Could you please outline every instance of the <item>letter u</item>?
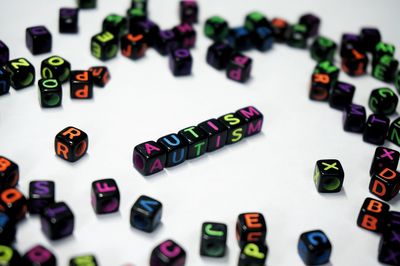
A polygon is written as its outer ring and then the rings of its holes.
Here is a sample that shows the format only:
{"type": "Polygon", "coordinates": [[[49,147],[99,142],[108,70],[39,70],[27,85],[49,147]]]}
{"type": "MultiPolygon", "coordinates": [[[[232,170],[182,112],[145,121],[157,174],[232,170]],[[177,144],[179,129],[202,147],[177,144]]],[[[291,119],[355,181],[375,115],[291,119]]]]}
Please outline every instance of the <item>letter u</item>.
{"type": "Polygon", "coordinates": [[[175,164],[179,163],[184,161],[185,159],[184,154],[185,156],[185,149],[180,149],[180,155],[179,159],[177,159],[177,154],[179,151],[174,151],[172,155],[172,162],[175,164]]]}
{"type": "Polygon", "coordinates": [[[179,139],[176,135],[172,135],[170,136],[174,141],[175,142],[171,142],[167,137],[164,137],[163,139],[168,145],[173,146],[177,146],[181,143],[179,139]]]}

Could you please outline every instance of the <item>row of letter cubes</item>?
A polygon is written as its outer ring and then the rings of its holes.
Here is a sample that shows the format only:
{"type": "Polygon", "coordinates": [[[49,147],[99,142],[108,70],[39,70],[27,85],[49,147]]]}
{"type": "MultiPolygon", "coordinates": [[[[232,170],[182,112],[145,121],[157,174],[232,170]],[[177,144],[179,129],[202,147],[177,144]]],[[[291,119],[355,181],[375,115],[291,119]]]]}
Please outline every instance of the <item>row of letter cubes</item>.
{"type": "Polygon", "coordinates": [[[173,167],[187,160],[199,157],[207,152],[211,152],[221,148],[226,145],[236,143],[246,137],[251,136],[260,132],[263,124],[263,114],[254,107],[250,106],[238,110],[237,112],[224,115],[217,119],[210,119],[203,122],[197,126],[193,126],[180,130],[177,134],[173,133],[160,138],[157,142],[153,141],[145,142],[136,146],[133,153],[133,163],[135,168],[143,175],[151,175],[163,170],[166,167],[173,167]]]}
{"type": "Polygon", "coordinates": [[[357,221],[358,226],[364,229],[382,234],[379,246],[378,261],[388,265],[400,265],[400,213],[395,211],[389,211],[390,209],[389,205],[383,202],[370,198],[366,198],[360,211],[357,221]]]}

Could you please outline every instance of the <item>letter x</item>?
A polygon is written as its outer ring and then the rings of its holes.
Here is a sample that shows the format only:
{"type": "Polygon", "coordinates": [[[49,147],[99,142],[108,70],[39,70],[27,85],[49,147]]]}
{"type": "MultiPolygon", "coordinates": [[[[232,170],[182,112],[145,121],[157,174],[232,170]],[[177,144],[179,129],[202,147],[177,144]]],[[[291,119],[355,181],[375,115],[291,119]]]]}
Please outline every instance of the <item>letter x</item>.
{"type": "Polygon", "coordinates": [[[400,244],[400,232],[399,234],[394,231],[392,231],[392,237],[391,241],[395,241],[400,244]]]}
{"type": "Polygon", "coordinates": [[[327,166],[323,169],[326,171],[332,168],[338,170],[340,169],[336,166],[337,164],[337,162],[333,163],[334,164],[330,164],[323,162],[322,161],[322,165],[327,166]]]}
{"type": "Polygon", "coordinates": [[[399,253],[395,251],[389,250],[388,253],[388,257],[386,257],[385,262],[387,263],[391,262],[395,264],[392,265],[397,265],[398,263],[397,257],[399,254],[399,253]]]}
{"type": "Polygon", "coordinates": [[[393,159],[392,154],[395,152],[393,151],[388,151],[387,149],[383,148],[383,152],[384,152],[380,157],[380,158],[389,157],[390,160],[394,160],[394,157],[393,159]]]}

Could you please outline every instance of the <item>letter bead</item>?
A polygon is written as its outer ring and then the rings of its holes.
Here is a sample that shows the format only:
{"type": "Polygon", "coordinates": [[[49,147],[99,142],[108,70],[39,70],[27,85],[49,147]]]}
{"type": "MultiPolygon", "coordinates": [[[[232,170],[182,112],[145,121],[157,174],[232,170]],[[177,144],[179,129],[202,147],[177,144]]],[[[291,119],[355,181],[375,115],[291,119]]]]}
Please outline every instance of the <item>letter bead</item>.
{"type": "Polygon", "coordinates": [[[131,33],[135,36],[139,35],[143,35],[144,37],[144,41],[149,47],[153,47],[155,44],[156,39],[158,34],[160,30],[159,26],[151,20],[147,19],[143,20],[141,20],[130,24],[129,34],[130,33],[131,33]]]}
{"type": "Polygon", "coordinates": [[[314,39],[314,40],[310,48],[311,56],[314,60],[318,62],[325,61],[331,61],[331,63],[334,59],[334,56],[336,52],[337,48],[337,44],[332,40],[328,38],[320,36],[319,36],[314,39]]]}
{"type": "Polygon", "coordinates": [[[21,257],[18,251],[11,246],[5,245],[0,245],[0,262],[2,266],[21,266],[22,262],[21,257]]]}
{"type": "Polygon", "coordinates": [[[396,110],[396,109],[398,102],[398,97],[394,92],[394,91],[388,88],[377,88],[379,89],[374,89],[371,93],[369,99],[369,106],[372,111],[373,112],[377,114],[389,115],[393,114],[396,110]]]}
{"type": "Polygon", "coordinates": [[[102,28],[103,32],[107,31],[112,33],[113,35],[118,37],[118,38],[125,34],[127,30],[127,20],[125,17],[115,14],[109,14],[103,21],[102,28]]]}
{"type": "Polygon", "coordinates": [[[92,73],[93,83],[94,85],[102,88],[106,86],[111,78],[111,75],[107,67],[105,66],[94,66],[96,67],[92,67],[88,70],[92,73]]]}
{"type": "Polygon", "coordinates": [[[287,41],[287,33],[290,27],[289,23],[284,19],[282,18],[275,18],[271,20],[271,27],[272,29],[275,42],[279,43],[283,43],[287,41]]]}
{"type": "Polygon", "coordinates": [[[252,59],[240,53],[233,53],[230,58],[227,65],[226,74],[228,79],[242,83],[246,82],[250,79],[252,67],[252,59]]]}
{"type": "Polygon", "coordinates": [[[362,133],[365,127],[366,119],[366,112],[365,107],[355,104],[350,104],[344,109],[343,116],[343,128],[345,131],[358,133],[362,133]]]}
{"type": "Polygon", "coordinates": [[[36,27],[31,27],[26,29],[26,45],[30,52],[34,55],[42,54],[51,52],[52,46],[52,36],[48,29],[44,26],[34,26],[36,27]]]}
{"type": "Polygon", "coordinates": [[[188,145],[188,148],[187,159],[192,159],[198,157],[202,155],[206,152],[208,145],[208,140],[207,135],[202,129],[198,127],[193,126],[180,130],[178,133],[184,140],[188,145]]]}
{"type": "Polygon", "coordinates": [[[29,214],[39,214],[48,206],[55,202],[55,183],[52,181],[31,181],[29,185],[29,214]]]}
{"type": "Polygon", "coordinates": [[[340,110],[343,110],[352,103],[353,97],[356,89],[354,85],[347,83],[338,81],[333,86],[330,95],[329,99],[329,103],[330,107],[340,110]]]}
{"type": "Polygon", "coordinates": [[[232,144],[238,142],[244,138],[247,131],[247,125],[245,120],[234,113],[229,113],[217,119],[228,129],[226,145],[227,144],[232,144]]]}
{"type": "Polygon", "coordinates": [[[150,266],[184,266],[186,261],[186,253],[184,249],[178,244],[172,240],[166,240],[153,249],[150,259],[150,266]]]}
{"type": "Polygon", "coordinates": [[[319,17],[318,18],[315,14],[307,13],[309,14],[305,14],[299,18],[299,24],[305,25],[307,29],[307,37],[314,37],[318,35],[319,31],[320,23],[321,21],[319,17]]]}
{"type": "Polygon", "coordinates": [[[133,162],[134,166],[141,174],[145,176],[149,175],[154,174],[163,170],[166,165],[167,153],[163,147],[157,143],[153,141],[149,141],[138,145],[134,148],[133,155],[133,162]]]}
{"type": "Polygon", "coordinates": [[[202,129],[208,136],[208,141],[207,152],[211,152],[221,148],[225,146],[226,141],[227,137],[227,130],[226,126],[216,119],[210,119],[208,120],[203,122],[198,125],[198,127],[202,129]]]}
{"type": "Polygon", "coordinates": [[[19,179],[19,169],[18,165],[9,159],[3,156],[0,156],[0,191],[5,190],[3,189],[15,187],[18,183],[19,179]]]}
{"type": "Polygon", "coordinates": [[[73,71],[71,72],[70,81],[70,97],[73,99],[79,99],[83,100],[88,99],[92,99],[93,97],[93,79],[92,72],[84,70],[79,70],[81,71],[73,71]]]}
{"type": "Polygon", "coordinates": [[[369,62],[369,60],[367,56],[363,51],[354,49],[349,50],[343,57],[342,55],[342,60],[341,67],[344,72],[351,76],[360,76],[366,74],[367,67],[369,62]]]}
{"type": "Polygon", "coordinates": [[[226,68],[232,55],[234,51],[232,47],[228,44],[219,41],[214,43],[208,48],[206,60],[209,65],[218,70],[221,70],[226,68]]]}
{"type": "Polygon", "coordinates": [[[147,43],[145,42],[145,38],[143,34],[133,34],[129,33],[121,38],[120,42],[121,48],[121,52],[124,56],[134,60],[142,58],[145,54],[146,51],[148,47],[147,43]]]}
{"type": "Polygon", "coordinates": [[[364,49],[368,52],[374,52],[374,50],[376,46],[381,40],[381,35],[379,30],[375,28],[362,28],[360,34],[360,40],[364,49]]]}
{"type": "Polygon", "coordinates": [[[186,23],[193,24],[198,22],[198,16],[199,10],[197,2],[194,0],[183,0],[181,1],[180,2],[180,19],[181,23],[186,23]]]}
{"type": "Polygon", "coordinates": [[[380,233],[385,229],[386,225],[387,218],[389,211],[389,205],[381,201],[370,198],[366,198],[362,206],[358,216],[357,223],[358,226],[366,230],[380,233]]]}
{"type": "Polygon", "coordinates": [[[393,170],[396,170],[399,162],[400,154],[398,151],[385,147],[377,147],[375,151],[370,170],[370,173],[369,171],[371,177],[380,172],[385,168],[389,168],[393,170]]]}
{"type": "Polygon", "coordinates": [[[99,266],[95,256],[93,255],[82,255],[78,256],[71,258],[69,262],[69,266],[99,266]]]}
{"type": "Polygon", "coordinates": [[[101,180],[97,180],[92,183],[91,198],[91,203],[94,210],[97,214],[106,214],[116,212],[118,211],[120,203],[120,193],[117,184],[114,179],[105,179],[101,180]]]}
{"type": "Polygon", "coordinates": [[[175,34],[177,42],[178,42],[178,46],[182,48],[189,49],[195,47],[196,39],[196,32],[192,25],[187,23],[183,23],[183,24],[176,26],[172,29],[175,34]]]}
{"type": "Polygon", "coordinates": [[[150,233],[154,231],[161,222],[162,214],[162,207],[163,209],[162,203],[152,198],[142,195],[138,199],[134,204],[131,209],[130,222],[131,226],[142,231],[150,233]]]}
{"type": "Polygon", "coordinates": [[[77,0],[78,7],[81,9],[92,9],[96,8],[97,0],[77,0]]]}
{"type": "Polygon", "coordinates": [[[268,248],[266,244],[258,242],[254,243],[247,243],[242,247],[239,258],[238,266],[264,266],[265,264],[268,252],[268,248]]]}
{"type": "Polygon", "coordinates": [[[69,79],[71,70],[71,66],[69,62],[63,58],[62,58],[58,56],[52,56],[42,61],[41,66],[41,74],[42,78],[50,79],[52,78],[56,79],[61,83],[67,82],[69,79]]]}
{"type": "Polygon", "coordinates": [[[78,33],[79,28],[78,27],[79,9],[75,8],[60,8],[59,15],[59,32],[62,33],[67,33],[69,34],[78,33]]]}
{"type": "Polygon", "coordinates": [[[368,117],[367,121],[363,136],[363,139],[365,142],[377,145],[383,145],[388,132],[390,121],[386,116],[377,114],[372,114],[368,117]]]}
{"type": "Polygon", "coordinates": [[[75,127],[69,126],[64,129],[57,134],[55,138],[55,147],[56,155],[65,160],[70,162],[74,162],[80,159],[86,154],[88,147],[88,135],[83,131],[75,127]]]}
{"type": "Polygon", "coordinates": [[[301,234],[298,243],[298,252],[301,258],[306,265],[319,265],[324,264],[329,262],[330,257],[332,250],[332,246],[328,238],[324,232],[320,230],[314,230],[301,234]]]}
{"type": "Polygon", "coordinates": [[[56,266],[57,264],[57,260],[56,258],[51,251],[44,247],[40,245],[36,245],[26,252],[22,258],[24,262],[23,265],[26,266],[56,266]]]}
{"type": "Polygon", "coordinates": [[[50,205],[44,209],[41,215],[41,229],[48,239],[52,240],[56,240],[64,238],[73,234],[74,228],[74,216],[71,210],[68,205],[63,202],[59,202],[50,205]]]}
{"type": "Polygon", "coordinates": [[[221,257],[225,256],[226,247],[227,233],[227,224],[208,222],[202,224],[200,251],[200,255],[210,257],[221,257]]]}
{"type": "Polygon", "coordinates": [[[175,34],[173,30],[160,30],[158,34],[155,41],[155,49],[162,55],[167,55],[172,51],[177,49],[178,47],[178,42],[176,38],[175,34]]]}
{"type": "Polygon", "coordinates": [[[172,50],[169,56],[169,67],[173,75],[177,77],[182,76],[186,76],[191,75],[192,71],[193,60],[191,55],[190,50],[184,48],[180,49],[172,50]]]}
{"type": "Polygon", "coordinates": [[[398,118],[392,122],[390,126],[388,134],[387,139],[394,144],[400,147],[400,118],[398,118]]]}
{"type": "Polygon", "coordinates": [[[257,134],[262,131],[263,122],[263,118],[264,120],[263,114],[254,107],[253,106],[249,106],[238,110],[236,113],[240,118],[245,120],[247,129],[245,135],[247,137],[257,134]]]}
{"type": "Polygon", "coordinates": [[[380,240],[378,252],[378,261],[386,265],[400,265],[400,230],[396,229],[398,230],[392,229],[394,230],[388,230],[383,233],[380,240]]]}
{"type": "Polygon", "coordinates": [[[314,177],[313,175],[315,185],[318,191],[324,193],[333,193],[340,192],[343,185],[344,177],[344,173],[343,168],[341,164],[338,160],[329,160],[326,159],[322,160],[318,160],[315,167],[314,172],[314,177]]]}
{"type": "Polygon", "coordinates": [[[14,59],[9,61],[4,67],[6,71],[9,74],[10,78],[10,83],[13,88],[17,90],[28,87],[34,84],[35,80],[35,69],[33,65],[28,61],[24,58],[17,58],[19,59],[14,59]]]}
{"type": "Polygon", "coordinates": [[[7,45],[2,41],[0,39],[0,66],[5,65],[9,60],[9,49],[7,45]]]}
{"type": "Polygon", "coordinates": [[[267,226],[264,217],[261,213],[243,213],[238,216],[236,226],[236,238],[240,247],[243,248],[246,243],[265,243],[267,232],[267,226]]]}
{"type": "Polygon", "coordinates": [[[215,41],[222,41],[228,36],[229,32],[229,26],[227,21],[221,17],[219,16],[215,16],[208,18],[205,23],[204,30],[204,34],[209,38],[215,41]]]}
{"type": "Polygon", "coordinates": [[[2,212],[0,212],[0,245],[11,245],[15,240],[16,232],[16,228],[15,224],[6,213],[2,212]]]}
{"type": "Polygon", "coordinates": [[[387,168],[383,168],[375,173],[371,178],[369,188],[370,192],[379,198],[385,201],[389,201],[393,198],[399,193],[400,187],[400,174],[394,169],[387,168]]]}
{"type": "Polygon", "coordinates": [[[28,209],[27,205],[27,201],[24,195],[18,190],[14,188],[9,188],[0,192],[0,212],[4,212],[14,223],[23,220],[26,216],[27,211],[28,209]]]}
{"type": "Polygon", "coordinates": [[[62,88],[60,82],[56,79],[40,79],[38,83],[39,86],[40,104],[42,108],[50,108],[57,107],[61,106],[62,102],[62,88]]]}
{"type": "Polygon", "coordinates": [[[96,58],[100,60],[105,61],[109,60],[117,56],[118,48],[118,40],[117,36],[108,31],[105,31],[100,33],[93,36],[91,40],[91,54],[96,58]]]}
{"type": "Polygon", "coordinates": [[[251,35],[250,31],[248,30],[244,27],[235,27],[237,28],[232,28],[230,29],[226,40],[227,40],[228,44],[232,46],[235,50],[240,52],[249,50],[252,48],[251,35]]]}
{"type": "Polygon", "coordinates": [[[3,95],[8,94],[10,89],[10,77],[9,73],[5,71],[5,70],[0,67],[0,96],[3,95]]]}
{"type": "Polygon", "coordinates": [[[308,37],[309,31],[306,25],[302,24],[295,24],[290,26],[287,32],[287,44],[291,47],[303,49],[306,49],[308,45],[308,37]]]}

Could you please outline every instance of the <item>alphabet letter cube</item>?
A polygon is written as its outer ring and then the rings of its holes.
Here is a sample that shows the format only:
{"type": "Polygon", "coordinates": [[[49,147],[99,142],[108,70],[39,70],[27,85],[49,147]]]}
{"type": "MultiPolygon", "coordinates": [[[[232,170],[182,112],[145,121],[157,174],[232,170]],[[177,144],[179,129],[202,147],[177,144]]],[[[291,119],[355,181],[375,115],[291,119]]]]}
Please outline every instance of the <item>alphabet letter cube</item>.
{"type": "Polygon", "coordinates": [[[223,257],[225,254],[226,248],[227,232],[227,228],[226,224],[217,223],[209,222],[205,222],[202,226],[202,231],[200,249],[200,255],[210,257],[223,257]]]}
{"type": "Polygon", "coordinates": [[[166,240],[153,249],[150,259],[150,266],[184,266],[186,259],[186,253],[184,249],[178,244],[172,240],[166,240]]]}
{"type": "Polygon", "coordinates": [[[52,204],[55,202],[55,183],[52,181],[31,181],[29,185],[29,210],[30,214],[40,214],[43,210],[43,209],[52,204]]]}
{"type": "Polygon", "coordinates": [[[236,226],[236,237],[239,245],[242,249],[246,243],[253,243],[257,242],[261,243],[265,243],[266,236],[267,232],[267,226],[264,217],[261,213],[243,213],[238,216],[236,226]]]}
{"type": "Polygon", "coordinates": [[[389,211],[389,205],[381,201],[370,198],[366,198],[361,208],[357,221],[357,225],[362,228],[370,231],[377,232],[381,232],[385,229],[386,225],[386,221],[389,211]]]}
{"type": "Polygon", "coordinates": [[[149,197],[145,196],[140,196],[138,200],[133,204],[131,211],[130,222],[131,226],[145,232],[149,233],[154,231],[161,221],[162,215],[162,206],[161,202],[149,197]]]}
{"type": "Polygon", "coordinates": [[[332,246],[328,238],[323,231],[319,230],[314,230],[316,231],[311,231],[301,234],[299,239],[298,246],[298,252],[301,258],[306,265],[319,265],[324,264],[329,262],[330,257],[332,249],[332,246]]]}
{"type": "Polygon", "coordinates": [[[34,56],[35,55],[42,54],[50,52],[52,47],[52,36],[48,29],[44,26],[34,26],[36,27],[31,27],[26,29],[26,44],[28,48],[34,56]]]}
{"type": "Polygon", "coordinates": [[[91,202],[92,206],[97,214],[105,214],[112,213],[118,211],[120,202],[120,195],[118,187],[116,182],[112,179],[105,179],[101,180],[93,181],[92,185],[91,198],[91,202]]]}
{"type": "Polygon", "coordinates": [[[48,206],[49,207],[45,208],[41,215],[41,227],[44,234],[51,240],[56,240],[64,238],[71,235],[74,229],[74,216],[72,212],[68,206],[63,202],[59,202],[48,206]]]}
{"type": "Polygon", "coordinates": [[[80,129],[71,126],[64,129],[56,135],[55,140],[55,150],[57,155],[61,158],[65,160],[70,162],[74,162],[82,158],[86,154],[88,147],[88,135],[80,129]]]}
{"type": "Polygon", "coordinates": [[[89,99],[93,98],[93,79],[92,72],[88,71],[84,70],[86,71],[73,71],[71,72],[70,81],[70,97],[73,99],[89,99]]]}
{"type": "Polygon", "coordinates": [[[344,172],[341,163],[337,160],[327,160],[318,160],[315,167],[314,174],[314,182],[318,191],[324,193],[332,193],[339,192],[342,187],[344,179],[344,172]]]}
{"type": "Polygon", "coordinates": [[[28,61],[24,58],[20,58],[12,60],[11,60],[5,65],[5,69],[8,73],[10,77],[10,83],[13,88],[17,90],[28,87],[34,84],[35,80],[35,69],[33,65],[28,61]]]}
{"type": "Polygon", "coordinates": [[[153,141],[149,141],[138,145],[134,148],[133,155],[133,162],[134,166],[141,174],[145,176],[149,175],[154,174],[163,170],[166,164],[166,160],[167,156],[165,149],[157,143],[153,141]]]}

